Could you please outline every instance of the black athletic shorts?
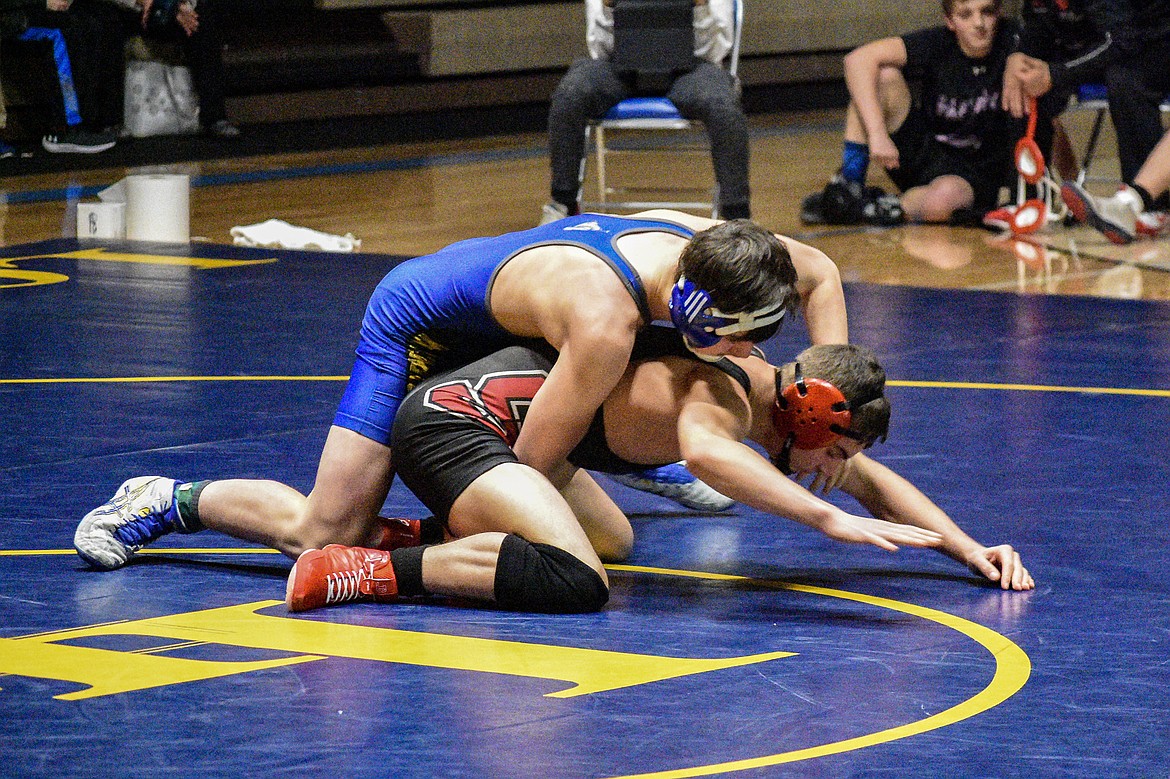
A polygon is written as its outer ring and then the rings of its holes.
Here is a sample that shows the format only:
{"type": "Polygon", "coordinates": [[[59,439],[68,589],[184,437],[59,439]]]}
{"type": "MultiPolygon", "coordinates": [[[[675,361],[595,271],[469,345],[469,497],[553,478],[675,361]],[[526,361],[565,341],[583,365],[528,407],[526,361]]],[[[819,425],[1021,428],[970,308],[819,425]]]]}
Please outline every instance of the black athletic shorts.
{"type": "Polygon", "coordinates": [[[453,503],[475,479],[498,465],[519,461],[512,449],[526,410],[553,364],[548,356],[524,345],[504,349],[467,366],[428,380],[405,396],[395,418],[391,443],[396,470],[403,482],[435,516],[446,524],[453,503]]]}
{"type": "Polygon", "coordinates": [[[924,186],[942,175],[956,175],[967,181],[973,188],[975,195],[974,208],[982,213],[998,206],[1000,188],[1009,182],[1005,179],[1005,170],[1002,164],[990,162],[991,158],[1004,159],[1002,149],[987,150],[991,154],[969,154],[937,141],[930,133],[919,110],[911,110],[907,118],[891,137],[899,152],[900,168],[887,171],[890,178],[902,192],[917,186],[924,186]]]}

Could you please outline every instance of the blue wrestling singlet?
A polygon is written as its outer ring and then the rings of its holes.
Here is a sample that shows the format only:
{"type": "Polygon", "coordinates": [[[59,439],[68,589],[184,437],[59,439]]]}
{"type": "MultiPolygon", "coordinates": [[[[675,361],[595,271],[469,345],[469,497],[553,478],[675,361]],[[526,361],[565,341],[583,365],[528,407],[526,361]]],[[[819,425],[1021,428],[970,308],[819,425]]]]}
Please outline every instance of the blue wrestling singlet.
{"type": "Polygon", "coordinates": [[[355,366],[333,423],[381,443],[389,443],[394,418],[406,390],[441,366],[451,366],[450,352],[457,351],[462,362],[485,355],[518,339],[498,325],[488,306],[492,283],[499,270],[511,259],[525,250],[547,245],[568,245],[583,248],[607,263],[622,280],[648,325],[651,319],[642,280],[616,248],[616,240],[623,235],[644,232],[667,232],[690,240],[693,230],[671,222],[585,213],[521,232],[457,242],[431,255],[411,259],[395,267],[383,278],[370,299],[361,329],[355,366]]]}

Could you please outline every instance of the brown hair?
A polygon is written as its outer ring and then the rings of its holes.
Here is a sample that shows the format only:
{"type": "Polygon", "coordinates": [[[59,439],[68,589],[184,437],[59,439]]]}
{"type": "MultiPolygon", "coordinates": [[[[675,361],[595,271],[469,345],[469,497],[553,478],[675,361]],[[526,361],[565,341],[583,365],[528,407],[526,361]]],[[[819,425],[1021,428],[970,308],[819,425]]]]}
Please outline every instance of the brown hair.
{"type": "MultiPolygon", "coordinates": [[[[940,0],[942,9],[945,16],[950,17],[954,11],[955,7],[960,3],[965,2],[969,2],[972,0],[940,0]]],[[[1002,12],[1002,0],[993,0],[994,7],[997,13],[1002,12]]]]}
{"type": "MultiPolygon", "coordinates": [[[[710,294],[713,307],[729,314],[753,311],[780,303],[790,313],[800,300],[796,288],[796,273],[787,246],[774,234],[753,222],[741,219],[728,221],[696,233],[683,250],[679,259],[679,273],[710,294]]],[[[746,333],[741,336],[756,343],[765,340],[779,330],[779,322],[746,333]]]]}

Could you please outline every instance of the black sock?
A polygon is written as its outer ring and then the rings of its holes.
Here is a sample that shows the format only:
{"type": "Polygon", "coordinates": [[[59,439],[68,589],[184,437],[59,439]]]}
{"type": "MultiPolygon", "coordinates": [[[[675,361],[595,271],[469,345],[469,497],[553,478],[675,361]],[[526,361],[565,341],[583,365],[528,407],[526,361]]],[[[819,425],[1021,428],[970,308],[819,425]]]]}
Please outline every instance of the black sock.
{"type": "Polygon", "coordinates": [[[422,567],[422,559],[427,546],[418,546],[396,549],[391,552],[391,561],[394,572],[399,597],[408,597],[428,594],[423,586],[422,567]]]}
{"type": "Polygon", "coordinates": [[[1141,198],[1143,205],[1143,211],[1149,211],[1154,210],[1154,199],[1149,192],[1142,186],[1135,183],[1132,183],[1128,186],[1133,190],[1138,193],[1141,198]]]}
{"type": "Polygon", "coordinates": [[[444,539],[444,531],[443,524],[436,518],[432,516],[420,520],[420,545],[426,545],[442,543],[444,539]]]}

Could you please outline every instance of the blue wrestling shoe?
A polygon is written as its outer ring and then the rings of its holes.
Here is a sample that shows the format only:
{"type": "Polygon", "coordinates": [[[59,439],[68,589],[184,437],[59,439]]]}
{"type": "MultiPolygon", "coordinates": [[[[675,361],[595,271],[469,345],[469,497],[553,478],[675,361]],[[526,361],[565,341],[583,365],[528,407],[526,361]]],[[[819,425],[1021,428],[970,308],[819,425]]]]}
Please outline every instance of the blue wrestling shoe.
{"type": "Polygon", "coordinates": [[[718,492],[700,480],[688,471],[683,463],[676,463],[629,474],[615,474],[610,477],[619,483],[634,489],[666,497],[688,508],[703,511],[715,512],[727,510],[734,505],[735,501],[718,492]]]}
{"type": "Polygon", "coordinates": [[[104,570],[113,570],[125,565],[138,550],[162,536],[174,532],[188,532],[178,513],[174,498],[177,481],[156,476],[135,477],[123,483],[108,502],[88,513],[83,519],[75,532],[74,545],[77,552],[91,566],[104,570]]]}

